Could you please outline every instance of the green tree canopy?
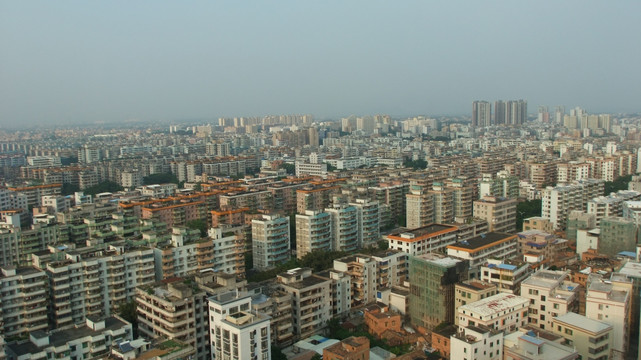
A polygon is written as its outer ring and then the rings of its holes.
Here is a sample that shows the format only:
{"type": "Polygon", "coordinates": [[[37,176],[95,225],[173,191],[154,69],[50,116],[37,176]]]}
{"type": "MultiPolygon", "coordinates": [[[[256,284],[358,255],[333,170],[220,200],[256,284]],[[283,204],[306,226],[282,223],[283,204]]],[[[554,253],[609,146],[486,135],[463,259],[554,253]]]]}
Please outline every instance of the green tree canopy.
{"type": "Polygon", "coordinates": [[[150,174],[150,175],[143,178],[143,184],[146,185],[158,184],[171,183],[179,184],[178,178],[173,174],[169,173],[160,173],[156,174],[150,174]]]}
{"type": "Polygon", "coordinates": [[[83,190],[84,194],[89,195],[95,195],[100,193],[109,192],[113,193],[114,192],[122,191],[124,188],[120,184],[110,181],[106,181],[98,184],[94,186],[87,188],[83,190]]]}

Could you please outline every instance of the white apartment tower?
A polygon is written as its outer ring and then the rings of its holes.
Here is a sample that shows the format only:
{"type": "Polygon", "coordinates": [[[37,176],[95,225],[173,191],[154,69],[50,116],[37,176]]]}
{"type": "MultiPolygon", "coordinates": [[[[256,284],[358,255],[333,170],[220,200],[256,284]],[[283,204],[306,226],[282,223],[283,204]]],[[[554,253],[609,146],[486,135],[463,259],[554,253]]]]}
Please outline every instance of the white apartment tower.
{"type": "Polygon", "coordinates": [[[332,240],[333,236],[332,227],[332,218],[329,213],[325,212],[307,210],[304,214],[296,214],[296,254],[299,259],[311,252],[319,250],[328,251],[332,249],[332,240]]]}
{"type": "Polygon", "coordinates": [[[262,271],[273,268],[278,264],[285,262],[290,259],[290,231],[289,218],[284,216],[276,215],[263,215],[262,219],[256,219],[252,220],[252,238],[253,264],[255,268],[262,271]]]}

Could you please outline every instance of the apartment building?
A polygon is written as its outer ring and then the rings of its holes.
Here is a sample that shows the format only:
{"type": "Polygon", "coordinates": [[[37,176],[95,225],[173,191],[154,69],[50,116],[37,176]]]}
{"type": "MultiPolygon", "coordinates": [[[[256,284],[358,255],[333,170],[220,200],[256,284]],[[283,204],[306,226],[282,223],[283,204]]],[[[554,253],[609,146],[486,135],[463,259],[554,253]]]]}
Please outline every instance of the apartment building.
{"type": "Polygon", "coordinates": [[[612,346],[613,354],[624,355],[628,353],[629,349],[631,326],[632,322],[631,313],[631,293],[633,290],[633,283],[626,275],[614,273],[608,282],[598,274],[591,274],[588,278],[586,297],[586,314],[587,318],[603,322],[612,326],[612,346]]]}
{"type": "Polygon", "coordinates": [[[493,360],[503,359],[503,332],[484,326],[476,326],[470,325],[465,327],[460,327],[456,333],[450,336],[450,359],[464,359],[493,360]]]}
{"type": "Polygon", "coordinates": [[[334,260],[333,266],[334,270],[343,272],[347,274],[351,277],[351,307],[355,307],[361,305],[368,304],[376,301],[377,281],[377,276],[378,272],[377,265],[377,261],[368,256],[357,255],[353,255],[334,260]]]}
{"type": "Polygon", "coordinates": [[[347,314],[350,311],[352,302],[352,287],[351,280],[352,276],[345,272],[331,269],[329,270],[317,273],[318,276],[331,280],[331,298],[332,316],[339,316],[347,314]]]}
{"type": "Polygon", "coordinates": [[[412,324],[417,327],[422,333],[430,332],[437,326],[443,322],[454,322],[455,315],[454,310],[455,300],[455,284],[468,279],[467,270],[469,266],[466,261],[432,253],[418,256],[411,256],[409,260],[410,306],[410,315],[412,324]]]}
{"type": "Polygon", "coordinates": [[[270,285],[260,286],[254,289],[249,289],[252,294],[251,307],[252,311],[262,313],[270,318],[270,335],[271,341],[277,344],[281,347],[292,346],[294,339],[293,321],[292,304],[292,294],[270,285]]]}
{"type": "Polygon", "coordinates": [[[278,264],[286,262],[290,257],[290,231],[289,218],[281,215],[263,215],[261,219],[256,219],[252,220],[252,242],[253,264],[255,269],[262,270],[267,270],[273,268],[278,264]]]}
{"type": "Polygon", "coordinates": [[[566,163],[561,163],[557,164],[557,183],[569,183],[575,181],[581,180],[585,180],[589,178],[591,173],[591,167],[589,163],[585,162],[574,161],[570,161],[566,163]]]}
{"type": "Polygon", "coordinates": [[[330,251],[333,247],[332,218],[328,212],[312,211],[308,210],[303,214],[297,214],[295,218],[296,220],[296,252],[297,258],[301,259],[307,254],[314,251],[330,251]]]}
{"type": "Polygon", "coordinates": [[[356,208],[357,212],[358,234],[358,243],[360,248],[376,246],[378,241],[380,240],[380,229],[379,218],[380,220],[379,203],[376,201],[371,201],[363,199],[356,199],[355,202],[350,203],[350,205],[356,208]]]}
{"type": "MultiPolygon", "coordinates": [[[[207,251],[197,255],[199,262],[205,265],[201,268],[199,265],[199,270],[209,267],[208,268],[229,274],[233,274],[241,278],[245,278],[245,256],[246,248],[245,233],[248,229],[247,225],[235,226],[224,225],[226,226],[213,227],[208,230],[208,235],[212,242],[213,256],[212,254],[213,261],[208,262],[210,255],[207,251]]],[[[208,244],[207,240],[204,244],[208,244]]]]}
{"type": "Polygon", "coordinates": [[[249,208],[250,210],[271,209],[273,202],[272,193],[267,190],[263,190],[253,189],[255,190],[243,191],[231,191],[220,195],[220,209],[231,210],[242,208],[249,208]]]}
{"type": "Polygon", "coordinates": [[[525,326],[528,320],[528,309],[530,300],[517,295],[505,293],[498,293],[498,294],[470,303],[460,306],[457,311],[458,325],[462,327],[471,326],[477,326],[481,325],[496,330],[503,331],[509,333],[516,331],[520,326],[525,326]]]}
{"type": "Polygon", "coordinates": [[[155,272],[157,280],[166,279],[174,277],[183,277],[194,271],[201,270],[214,266],[214,255],[215,251],[213,241],[208,238],[201,238],[199,230],[194,230],[185,228],[173,227],[171,235],[171,239],[164,245],[159,245],[153,249],[155,262],[155,272]]]}
{"type": "Polygon", "coordinates": [[[50,322],[57,328],[68,326],[81,323],[88,317],[93,316],[111,315],[120,304],[134,297],[136,293],[136,287],[151,284],[155,281],[153,249],[143,247],[129,247],[123,242],[104,246],[75,249],[55,248],[51,247],[50,252],[34,255],[34,266],[45,271],[49,279],[50,322]]]}
{"type": "Polygon", "coordinates": [[[412,229],[422,227],[434,222],[434,197],[432,193],[423,190],[414,186],[412,186],[409,193],[406,194],[406,227],[412,229]]]}
{"type": "Polygon", "coordinates": [[[196,283],[189,279],[185,281],[180,278],[176,278],[171,281],[158,282],[148,286],[137,287],[135,296],[137,317],[141,336],[150,339],[162,338],[179,340],[196,349],[198,359],[211,359],[209,341],[209,325],[207,319],[207,310],[206,293],[199,288],[196,283]]]}
{"type": "Polygon", "coordinates": [[[534,360],[538,359],[555,360],[572,360],[581,358],[579,353],[571,347],[560,344],[554,341],[539,337],[534,333],[523,333],[519,331],[504,336],[503,343],[503,359],[508,360],[534,360]]]}
{"type": "Polygon", "coordinates": [[[516,199],[500,198],[487,196],[474,202],[474,217],[486,220],[489,226],[488,230],[492,232],[512,233],[516,231],[515,225],[516,217],[516,199]]]}
{"type": "Polygon", "coordinates": [[[359,220],[359,212],[356,206],[344,204],[334,204],[333,207],[325,209],[325,212],[329,214],[332,222],[333,240],[332,250],[350,252],[357,250],[360,245],[360,238],[358,222],[359,220]]]}
{"type": "Polygon", "coordinates": [[[9,342],[5,345],[5,352],[8,359],[23,360],[35,360],[58,359],[66,360],[81,359],[95,359],[108,357],[111,352],[111,346],[119,341],[133,340],[132,324],[116,316],[88,319],[83,323],[71,328],[57,330],[49,332],[37,331],[30,333],[28,339],[9,342]]]}
{"type": "Polygon", "coordinates": [[[486,263],[481,266],[481,281],[491,283],[497,285],[498,291],[508,293],[519,295],[521,288],[521,283],[531,274],[532,270],[529,264],[523,261],[517,260],[505,260],[489,259],[486,263]]]}
{"type": "Polygon", "coordinates": [[[599,231],[598,249],[600,253],[611,256],[615,256],[622,251],[634,251],[641,237],[639,230],[639,225],[636,220],[619,217],[610,217],[602,219],[599,231]]]}
{"type": "Polygon", "coordinates": [[[395,219],[402,215],[405,215],[406,208],[405,201],[409,186],[407,183],[393,182],[394,183],[381,183],[377,186],[369,187],[368,191],[371,195],[373,199],[379,202],[379,204],[385,204],[389,206],[392,218],[395,219]]]}
{"type": "Polygon", "coordinates": [[[480,267],[490,259],[510,259],[517,254],[517,247],[518,243],[516,235],[494,232],[489,232],[467,240],[460,241],[446,247],[448,256],[468,261],[470,268],[470,278],[480,278],[480,267]]]}
{"type": "Polygon", "coordinates": [[[251,311],[252,299],[249,293],[227,292],[209,296],[209,319],[210,349],[212,356],[217,359],[229,358],[250,359],[256,358],[267,359],[271,358],[270,345],[270,322],[268,317],[255,311],[251,311]]]}
{"type": "Polygon", "coordinates": [[[568,246],[566,239],[559,239],[554,235],[536,230],[529,230],[518,233],[518,255],[526,262],[534,263],[551,262],[568,246]]]}
{"type": "Polygon", "coordinates": [[[542,328],[541,329],[550,331],[552,327],[553,318],[571,312],[577,312],[579,303],[579,287],[580,285],[569,280],[570,271],[539,270],[521,283],[521,296],[530,300],[528,324],[542,328]]]}
{"type": "Polygon", "coordinates": [[[588,200],[603,195],[604,187],[604,180],[587,179],[589,180],[578,181],[568,185],[559,186],[553,187],[549,186],[543,190],[542,201],[542,217],[550,220],[553,224],[555,229],[566,229],[569,211],[574,210],[586,211],[588,200]]]}
{"type": "Polygon", "coordinates": [[[519,195],[519,178],[510,174],[508,171],[503,170],[496,173],[496,177],[494,177],[490,174],[483,174],[483,178],[479,184],[479,197],[482,198],[486,196],[491,196],[505,198],[517,198],[519,195]]]}
{"type": "Polygon", "coordinates": [[[377,289],[384,289],[402,285],[407,280],[408,274],[408,255],[401,251],[388,249],[373,253],[370,257],[377,262],[377,289]]]}
{"type": "Polygon", "coordinates": [[[58,196],[61,194],[62,184],[60,183],[51,183],[53,184],[38,185],[34,186],[14,187],[8,187],[7,189],[10,191],[26,195],[27,205],[33,207],[37,207],[42,206],[42,197],[47,196],[58,196]]]}
{"type": "Polygon", "coordinates": [[[609,324],[591,319],[575,313],[570,312],[554,318],[553,323],[552,332],[564,338],[567,345],[573,346],[583,359],[608,359],[612,358],[613,327],[609,324]]]}
{"type": "Polygon", "coordinates": [[[48,298],[47,294],[48,280],[46,273],[33,267],[17,268],[10,266],[1,268],[0,285],[0,318],[2,326],[0,327],[1,335],[6,338],[25,335],[25,334],[48,329],[48,321],[47,314],[48,298]]]}
{"type": "Polygon", "coordinates": [[[203,219],[205,218],[208,210],[207,203],[203,201],[190,201],[188,202],[178,203],[169,205],[160,203],[154,203],[142,208],[141,217],[143,219],[151,219],[165,223],[169,227],[177,227],[184,226],[191,221],[203,219]]]}
{"type": "Polygon", "coordinates": [[[303,214],[308,210],[323,210],[331,205],[333,196],[340,193],[342,187],[329,183],[331,184],[309,185],[303,188],[296,190],[297,204],[296,209],[299,214],[303,214]]]}
{"type": "Polygon", "coordinates": [[[281,289],[288,293],[292,294],[293,300],[294,332],[300,340],[318,333],[326,326],[326,322],[332,318],[331,289],[331,280],[313,274],[310,268],[296,268],[288,271],[277,276],[277,281],[281,289]]]}
{"type": "Polygon", "coordinates": [[[623,203],[626,201],[636,201],[641,200],[641,193],[630,190],[623,190],[616,193],[610,194],[606,196],[601,196],[588,200],[586,212],[588,214],[594,214],[596,219],[596,225],[598,226],[603,218],[608,217],[619,217],[623,216],[623,203]]]}
{"type": "MultiPolygon", "coordinates": [[[[455,284],[455,312],[458,312],[458,307],[481,300],[494,295],[498,293],[497,285],[488,283],[477,280],[467,280],[462,282],[455,284]]],[[[455,316],[455,324],[458,325],[459,317],[455,316]]]]}
{"type": "Polygon", "coordinates": [[[388,245],[390,249],[402,251],[409,255],[416,256],[434,252],[444,252],[447,246],[456,242],[457,238],[457,232],[458,228],[456,226],[441,224],[431,224],[420,228],[410,229],[400,233],[394,233],[387,235],[388,245]]]}

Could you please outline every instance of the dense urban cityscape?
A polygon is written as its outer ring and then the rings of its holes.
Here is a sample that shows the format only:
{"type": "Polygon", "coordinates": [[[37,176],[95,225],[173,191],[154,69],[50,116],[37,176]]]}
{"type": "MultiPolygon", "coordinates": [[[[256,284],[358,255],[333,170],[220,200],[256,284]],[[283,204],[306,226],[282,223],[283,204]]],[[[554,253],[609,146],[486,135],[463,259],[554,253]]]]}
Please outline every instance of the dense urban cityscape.
{"type": "Polygon", "coordinates": [[[0,129],[0,283],[0,359],[307,359],[639,359],[641,291],[641,114],[596,114],[580,107],[542,106],[528,112],[527,100],[474,101],[468,116],[423,116],[355,115],[334,120],[305,115],[220,118],[195,122],[101,124],[0,129]]]}

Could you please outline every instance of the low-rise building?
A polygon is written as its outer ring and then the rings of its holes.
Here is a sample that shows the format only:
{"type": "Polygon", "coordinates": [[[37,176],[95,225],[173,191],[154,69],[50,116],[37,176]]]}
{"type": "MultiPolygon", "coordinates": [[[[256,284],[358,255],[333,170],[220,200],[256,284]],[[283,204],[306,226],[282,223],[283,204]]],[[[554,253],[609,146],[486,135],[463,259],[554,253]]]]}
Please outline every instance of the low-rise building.
{"type": "Polygon", "coordinates": [[[531,273],[531,269],[529,264],[525,262],[516,260],[502,260],[488,259],[488,262],[481,266],[481,281],[496,284],[500,292],[512,293],[518,295],[520,294],[521,282],[527,278],[531,273]]]}
{"type": "Polygon", "coordinates": [[[504,344],[504,355],[503,359],[508,360],[537,360],[541,359],[552,360],[570,360],[579,359],[580,356],[578,352],[572,348],[537,336],[533,333],[528,333],[524,334],[520,332],[515,332],[505,336],[503,340],[504,344]]]}
{"type": "Polygon", "coordinates": [[[503,332],[482,325],[478,326],[471,325],[458,328],[460,329],[450,337],[450,359],[471,359],[486,360],[503,359],[503,332]]]}
{"type": "MultiPolygon", "coordinates": [[[[468,280],[455,284],[455,311],[457,312],[460,306],[472,303],[497,294],[497,286],[494,284],[482,282],[478,280],[468,280]]],[[[459,316],[455,316],[455,324],[458,325],[459,316]]]]}
{"type": "Polygon", "coordinates": [[[553,324],[552,331],[565,339],[565,344],[574,347],[582,358],[587,359],[607,359],[611,358],[613,337],[613,330],[612,326],[603,322],[597,321],[575,313],[570,312],[553,319],[553,324]]]}
{"type": "Polygon", "coordinates": [[[633,289],[633,285],[631,280],[626,275],[614,273],[609,281],[605,280],[598,274],[591,274],[588,278],[588,283],[586,297],[586,314],[587,318],[599,321],[611,325],[613,329],[612,334],[613,338],[612,343],[612,347],[613,353],[621,356],[626,354],[629,350],[631,318],[631,293],[633,289]]]}
{"type": "Polygon", "coordinates": [[[458,321],[459,326],[464,327],[471,325],[476,326],[482,325],[494,329],[504,331],[508,333],[515,331],[518,327],[523,326],[527,323],[529,300],[513,294],[500,293],[478,301],[460,306],[457,313],[458,321]]]}
{"type": "Polygon", "coordinates": [[[363,360],[369,360],[370,354],[370,343],[368,338],[360,336],[361,337],[354,337],[352,336],[324,349],[322,358],[325,360],[354,360],[358,359],[363,360]]]}
{"type": "Polygon", "coordinates": [[[529,313],[529,323],[539,327],[544,330],[551,330],[553,318],[571,312],[577,312],[579,307],[579,284],[570,281],[570,271],[539,270],[521,283],[521,296],[530,300],[529,313]]]}

